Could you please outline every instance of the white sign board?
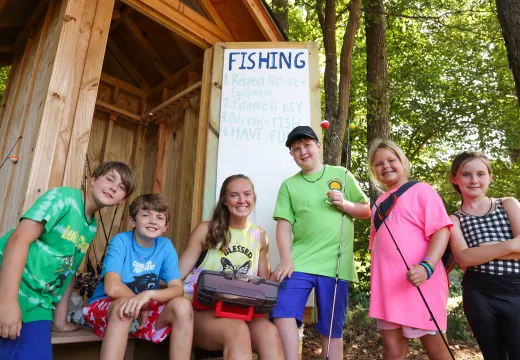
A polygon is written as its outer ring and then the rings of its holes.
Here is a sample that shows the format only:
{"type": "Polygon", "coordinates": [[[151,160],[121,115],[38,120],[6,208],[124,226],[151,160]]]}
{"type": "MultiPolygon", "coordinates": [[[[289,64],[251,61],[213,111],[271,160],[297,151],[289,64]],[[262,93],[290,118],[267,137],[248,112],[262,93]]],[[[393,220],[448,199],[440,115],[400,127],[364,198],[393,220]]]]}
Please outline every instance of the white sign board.
{"type": "Polygon", "coordinates": [[[275,235],[276,222],[272,218],[279,188],[283,181],[300,170],[294,162],[285,143],[288,133],[298,125],[310,125],[309,57],[307,49],[226,49],[224,53],[224,68],[223,72],[217,174],[217,201],[222,183],[228,176],[241,173],[247,176],[253,181],[257,198],[256,208],[249,221],[259,225],[267,232],[270,242],[270,262],[273,269],[279,261],[275,235]]]}

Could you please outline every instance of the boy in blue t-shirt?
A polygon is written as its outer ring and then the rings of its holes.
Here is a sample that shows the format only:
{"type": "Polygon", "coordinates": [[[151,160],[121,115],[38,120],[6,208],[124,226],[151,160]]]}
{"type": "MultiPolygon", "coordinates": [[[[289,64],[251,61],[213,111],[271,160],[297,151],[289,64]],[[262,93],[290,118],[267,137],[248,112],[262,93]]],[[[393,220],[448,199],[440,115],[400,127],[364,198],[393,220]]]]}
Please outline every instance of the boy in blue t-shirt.
{"type": "Polygon", "coordinates": [[[178,256],[170,240],[161,236],[167,228],[170,214],[169,206],[160,195],[148,194],[139,196],[130,204],[130,222],[134,230],[116,235],[110,242],[100,282],[88,304],[83,310],[85,320],[93,329],[96,334],[103,338],[100,359],[123,359],[129,333],[138,338],[158,343],[165,339],[174,326],[170,340],[170,359],[190,359],[193,330],[193,315],[191,302],[183,297],[183,287],[178,266],[178,256]],[[168,285],[163,289],[159,289],[160,279],[168,285]]]}

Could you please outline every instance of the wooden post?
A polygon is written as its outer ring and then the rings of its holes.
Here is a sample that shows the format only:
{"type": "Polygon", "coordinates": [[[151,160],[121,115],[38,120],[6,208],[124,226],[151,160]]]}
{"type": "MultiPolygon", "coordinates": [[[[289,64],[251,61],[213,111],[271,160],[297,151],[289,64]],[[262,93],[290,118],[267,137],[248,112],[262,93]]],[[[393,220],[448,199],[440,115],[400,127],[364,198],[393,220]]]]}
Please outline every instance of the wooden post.
{"type": "Polygon", "coordinates": [[[31,31],[35,34],[26,44],[15,48],[18,60],[6,109],[0,122],[4,132],[0,140],[0,146],[7,149],[21,133],[23,138],[17,148],[20,162],[0,176],[0,182],[4,191],[3,199],[0,203],[0,231],[4,232],[15,224],[20,216],[44,192],[51,187],[64,185],[80,187],[91,126],[114,0],[53,0],[41,15],[43,21],[35,21],[31,31]]]}
{"type": "Polygon", "coordinates": [[[44,108],[33,159],[33,163],[24,202],[23,211],[31,206],[37,197],[50,187],[63,185],[79,187],[84,170],[84,160],[87,149],[97,93],[101,74],[101,66],[103,61],[114,0],[63,0],[66,7],[49,85],[45,97],[44,108]]]}

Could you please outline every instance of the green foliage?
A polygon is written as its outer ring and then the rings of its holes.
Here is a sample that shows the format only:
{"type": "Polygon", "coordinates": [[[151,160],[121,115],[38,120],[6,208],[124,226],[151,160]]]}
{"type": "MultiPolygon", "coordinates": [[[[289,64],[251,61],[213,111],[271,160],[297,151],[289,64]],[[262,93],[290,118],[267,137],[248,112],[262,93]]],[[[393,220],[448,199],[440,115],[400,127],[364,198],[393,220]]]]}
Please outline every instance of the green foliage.
{"type": "MultiPolygon", "coordinates": [[[[385,18],[387,29],[387,53],[389,72],[391,138],[402,147],[412,163],[412,178],[430,183],[443,198],[448,213],[453,213],[460,205],[460,198],[449,182],[451,160],[455,154],[463,150],[480,150],[490,157],[493,169],[493,180],[488,195],[494,197],[513,196],[520,199],[520,161],[513,162],[510,155],[513,151],[520,151],[520,108],[517,103],[515,87],[493,1],[481,0],[387,0],[385,18]]],[[[356,126],[351,132],[352,171],[366,193],[368,188],[366,133],[366,51],[363,9],[353,54],[349,115],[356,126]]],[[[349,312],[350,321],[362,327],[366,323],[357,316],[366,315],[369,297],[370,253],[368,249],[370,222],[356,220],[354,248],[359,282],[350,286],[349,303],[357,310],[349,312]]],[[[296,0],[290,6],[290,36],[292,41],[315,41],[321,44],[322,36],[315,9],[317,0],[296,0]]],[[[448,338],[468,340],[471,334],[460,304],[450,311],[448,323],[448,338]]],[[[348,17],[347,0],[338,0],[336,13],[340,14],[336,34],[338,44],[343,35],[348,17]]],[[[450,294],[451,298],[461,298],[461,271],[457,269],[450,274],[451,281],[450,294]]]]}
{"type": "Polygon", "coordinates": [[[4,95],[7,84],[8,77],[10,69],[10,67],[0,67],[0,104],[2,103],[3,95],[4,95]]]}
{"type": "Polygon", "coordinates": [[[451,310],[448,314],[447,335],[449,340],[454,340],[473,341],[472,331],[468,323],[465,315],[463,309],[462,303],[459,303],[455,308],[451,310]]]}

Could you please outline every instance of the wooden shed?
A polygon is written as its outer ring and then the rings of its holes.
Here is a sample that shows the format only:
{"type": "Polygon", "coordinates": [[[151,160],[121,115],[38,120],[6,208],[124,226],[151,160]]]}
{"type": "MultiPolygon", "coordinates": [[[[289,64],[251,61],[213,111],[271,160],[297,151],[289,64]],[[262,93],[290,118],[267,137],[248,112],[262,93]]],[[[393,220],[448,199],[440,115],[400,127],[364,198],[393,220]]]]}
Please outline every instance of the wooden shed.
{"type": "MultiPolygon", "coordinates": [[[[0,153],[3,157],[10,152],[19,158],[18,163],[6,162],[0,172],[0,232],[4,233],[15,224],[20,215],[47,189],[57,186],[80,187],[89,171],[102,161],[116,160],[128,163],[137,173],[139,186],[135,194],[154,192],[163,194],[172,206],[172,223],[166,236],[174,239],[176,248],[182,250],[192,227],[201,220],[203,201],[207,132],[211,131],[209,119],[210,80],[214,44],[224,42],[276,42],[285,40],[262,0],[0,0],[0,66],[12,65],[7,88],[0,110],[0,153]]],[[[109,238],[125,226],[124,206],[101,212],[109,238]]],[[[103,252],[106,237],[100,229],[95,244],[97,252],[103,252]]]]}
{"type": "MultiPolygon", "coordinates": [[[[220,97],[222,89],[223,55],[225,48],[270,48],[287,47],[286,39],[263,0],[0,0],[0,66],[11,66],[7,87],[0,108],[0,156],[17,155],[18,162],[6,161],[0,170],[0,235],[8,231],[35,200],[48,189],[59,186],[81,187],[93,169],[101,162],[115,160],[129,164],[137,173],[138,187],[128,203],[141,193],[161,193],[171,206],[171,221],[166,236],[172,239],[178,252],[182,252],[191,232],[215,202],[216,162],[220,123],[220,97]]],[[[128,206],[121,205],[116,208],[103,209],[98,220],[98,234],[87,255],[94,265],[100,262],[107,240],[127,227],[128,206]]],[[[80,346],[70,344],[54,354],[56,359],[96,359],[100,346],[80,346]]],[[[319,131],[320,81],[317,70],[309,80],[311,116],[315,130],[319,131]]],[[[316,44],[302,43],[293,46],[307,49],[314,69],[319,69],[316,44]]],[[[53,339],[53,343],[100,341],[93,333],[79,334],[77,339],[53,339]]],[[[143,358],[156,358],[161,351],[156,349],[143,358]]],[[[126,357],[132,359],[133,349],[126,357]]]]}

